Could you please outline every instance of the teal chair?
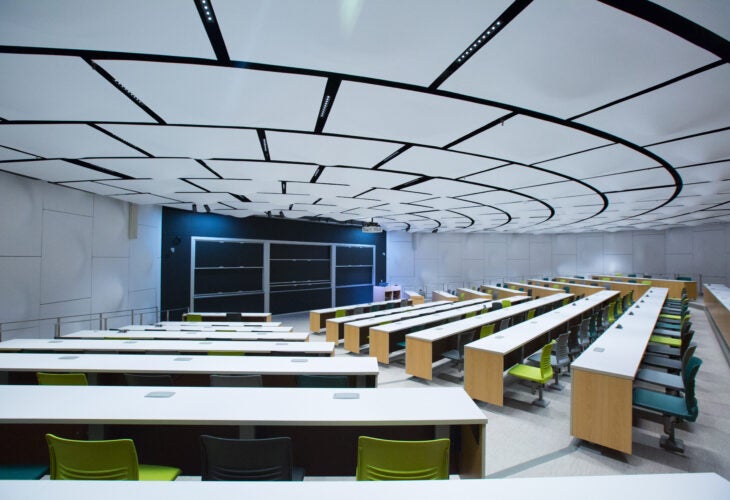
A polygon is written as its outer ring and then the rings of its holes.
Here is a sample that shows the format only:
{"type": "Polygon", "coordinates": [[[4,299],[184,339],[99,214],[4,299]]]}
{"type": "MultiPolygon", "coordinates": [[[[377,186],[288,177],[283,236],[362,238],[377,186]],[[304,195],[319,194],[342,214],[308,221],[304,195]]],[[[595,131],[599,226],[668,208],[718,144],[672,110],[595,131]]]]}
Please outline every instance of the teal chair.
{"type": "Polygon", "coordinates": [[[299,387],[316,388],[345,388],[349,387],[349,381],[347,375],[299,375],[297,379],[299,387]]]}
{"type": "Polygon", "coordinates": [[[24,464],[4,464],[0,466],[0,480],[36,480],[40,479],[49,472],[49,467],[46,465],[24,464]]]}
{"type": "Polygon", "coordinates": [[[524,364],[518,364],[509,369],[508,373],[516,377],[533,383],[533,395],[536,388],[539,392],[539,397],[532,402],[532,404],[543,408],[548,406],[549,402],[543,398],[543,391],[546,382],[550,380],[554,374],[551,362],[551,353],[555,340],[550,343],[545,345],[542,349],[540,359],[540,365],[537,367],[524,364]]]}
{"type": "Polygon", "coordinates": [[[356,477],[357,481],[368,480],[430,480],[449,479],[449,458],[450,440],[446,438],[422,441],[402,441],[382,439],[364,436],[359,436],[358,443],[356,477]]]}
{"type": "Polygon", "coordinates": [[[690,365],[683,375],[684,397],[649,390],[644,388],[633,388],[633,403],[635,407],[659,413],[664,416],[664,430],[667,435],[660,438],[660,446],[666,450],[680,453],[684,452],[683,442],[675,437],[675,427],[678,419],[691,422],[696,421],[699,413],[698,404],[695,393],[695,383],[696,375],[702,362],[699,358],[693,358],[689,361],[690,365]]]}

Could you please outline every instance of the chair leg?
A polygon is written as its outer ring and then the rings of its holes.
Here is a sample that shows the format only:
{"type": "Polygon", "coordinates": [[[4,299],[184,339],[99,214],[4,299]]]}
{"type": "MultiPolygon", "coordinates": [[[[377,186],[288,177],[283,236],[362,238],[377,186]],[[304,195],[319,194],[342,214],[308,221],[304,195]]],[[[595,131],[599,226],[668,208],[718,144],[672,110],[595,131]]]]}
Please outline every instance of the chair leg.
{"type": "Polygon", "coordinates": [[[559,369],[555,368],[554,371],[554,383],[546,387],[549,389],[554,390],[561,391],[563,390],[565,386],[559,382],[559,369]]]}
{"type": "Polygon", "coordinates": [[[682,440],[675,438],[675,421],[673,417],[665,417],[664,422],[664,430],[667,435],[660,438],[660,446],[669,451],[683,453],[684,451],[684,445],[682,440]]]}
{"type": "Polygon", "coordinates": [[[532,404],[543,408],[547,407],[549,405],[549,401],[544,399],[543,396],[543,384],[538,384],[537,391],[538,389],[538,398],[533,401],[532,404]]]}

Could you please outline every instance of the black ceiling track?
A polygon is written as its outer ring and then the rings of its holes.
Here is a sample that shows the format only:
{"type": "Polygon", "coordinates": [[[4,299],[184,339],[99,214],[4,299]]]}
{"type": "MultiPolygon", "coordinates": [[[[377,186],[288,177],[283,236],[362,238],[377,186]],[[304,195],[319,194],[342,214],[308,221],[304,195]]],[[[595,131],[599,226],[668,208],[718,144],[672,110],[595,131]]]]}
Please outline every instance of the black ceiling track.
{"type": "Polygon", "coordinates": [[[83,58],[87,64],[121,92],[130,100],[155,120],[159,124],[166,124],[165,121],[143,102],[128,90],[109,73],[103,68],[92,60],[87,58],[83,58]]]}
{"type": "Polygon", "coordinates": [[[322,134],[323,130],[332,107],[341,83],[341,79],[337,78],[329,78],[326,84],[316,123],[314,132],[317,134],[322,134]]]}
{"type": "Polygon", "coordinates": [[[530,4],[533,0],[516,0],[473,41],[429,86],[429,89],[435,90],[442,84],[452,75],[469,59],[480,49],[496,36],[496,34],[500,31],[530,4]]]}
{"type": "Polygon", "coordinates": [[[198,159],[194,160],[206,169],[220,179],[224,178],[216,172],[206,164],[204,160],[198,159]]]}
{"type": "Polygon", "coordinates": [[[730,130],[730,127],[725,127],[721,128],[697,133],[684,136],[667,140],[654,143],[643,146],[645,147],[650,147],[684,140],[702,136],[709,135],[730,130]]]}
{"type": "Polygon", "coordinates": [[[598,0],[603,3],[654,24],[714,54],[726,62],[730,62],[730,42],[704,27],[670,10],[649,1],[623,0],[598,0]]]}
{"type": "Polygon", "coordinates": [[[469,139],[497,125],[504,125],[504,122],[518,115],[516,114],[518,113],[512,112],[497,119],[467,134],[444,146],[443,149],[449,149],[468,139],[469,139]]]}
{"type": "Polygon", "coordinates": [[[113,177],[117,177],[123,180],[132,180],[136,178],[120,173],[101,167],[79,159],[68,159],[64,158],[63,161],[92,170],[109,175],[113,177]]]}
{"type": "Polygon", "coordinates": [[[320,165],[315,172],[312,177],[310,181],[310,183],[316,183],[318,179],[321,175],[323,172],[325,167],[320,165]]]}
{"type": "Polygon", "coordinates": [[[378,169],[385,164],[406,151],[412,147],[412,145],[408,144],[403,146],[372,167],[373,171],[378,169]]]}
{"type": "Polygon", "coordinates": [[[193,0],[197,9],[209,40],[219,62],[223,64],[230,64],[230,60],[225,43],[212,6],[211,0],[193,0]]]}
{"type": "Polygon", "coordinates": [[[138,151],[148,157],[153,157],[155,156],[139,147],[121,138],[115,134],[93,123],[89,123],[88,125],[98,131],[124,144],[129,147],[138,151]]]}
{"type": "Polygon", "coordinates": [[[264,157],[266,161],[271,161],[266,135],[266,131],[263,129],[256,129],[264,157]]]}

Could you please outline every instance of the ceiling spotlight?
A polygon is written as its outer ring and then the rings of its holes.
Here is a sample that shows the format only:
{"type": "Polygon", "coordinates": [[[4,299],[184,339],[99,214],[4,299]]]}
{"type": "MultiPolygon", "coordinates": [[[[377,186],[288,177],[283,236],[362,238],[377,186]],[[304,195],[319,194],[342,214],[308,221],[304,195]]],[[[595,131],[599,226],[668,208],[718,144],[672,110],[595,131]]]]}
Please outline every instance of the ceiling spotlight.
{"type": "Polygon", "coordinates": [[[198,211],[197,205],[196,204],[192,204],[192,211],[195,213],[199,212],[198,211]]]}
{"type": "Polygon", "coordinates": [[[211,209],[210,209],[209,205],[205,204],[204,206],[204,210],[205,208],[206,213],[211,213],[211,209]]]}
{"type": "Polygon", "coordinates": [[[432,233],[436,233],[438,232],[438,228],[434,228],[432,231],[432,233]]]}

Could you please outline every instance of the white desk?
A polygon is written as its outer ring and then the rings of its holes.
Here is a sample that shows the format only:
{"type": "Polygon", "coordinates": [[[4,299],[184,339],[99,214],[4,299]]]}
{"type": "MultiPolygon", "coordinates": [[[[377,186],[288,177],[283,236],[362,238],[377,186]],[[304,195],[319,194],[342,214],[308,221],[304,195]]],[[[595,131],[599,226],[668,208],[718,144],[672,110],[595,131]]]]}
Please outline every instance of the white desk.
{"type": "Polygon", "coordinates": [[[492,323],[498,323],[503,319],[524,314],[528,311],[539,307],[556,303],[568,298],[570,294],[558,294],[530,301],[527,297],[516,297],[512,299],[515,303],[514,305],[461,320],[430,328],[406,335],[406,373],[426,379],[432,379],[432,363],[440,358],[442,353],[455,347],[455,337],[461,333],[492,323]]]}
{"type": "Polygon", "coordinates": [[[326,320],[335,317],[337,310],[344,310],[348,314],[357,309],[361,308],[365,312],[369,312],[374,307],[399,307],[402,303],[401,298],[397,300],[393,300],[356,304],[331,308],[318,309],[310,311],[310,328],[311,332],[319,332],[321,329],[326,327],[326,320]]]}
{"type": "Polygon", "coordinates": [[[706,309],[715,325],[723,337],[727,347],[730,346],[730,289],[724,285],[719,284],[704,285],[704,298],[706,309]]]}
{"type": "MultiPolygon", "coordinates": [[[[191,475],[199,470],[199,431],[172,439],[166,429],[173,426],[253,426],[257,436],[291,435],[297,464],[305,467],[308,475],[354,475],[357,452],[357,436],[364,435],[397,439],[430,439],[449,436],[460,440],[460,447],[452,450],[452,472],[467,477],[483,477],[486,416],[461,388],[318,389],[296,388],[265,388],[179,387],[170,388],[91,386],[22,386],[0,385],[0,437],[10,450],[21,443],[26,457],[47,458],[47,448],[42,437],[49,424],[152,426],[146,434],[124,427],[121,432],[106,427],[101,434],[109,438],[124,435],[134,438],[142,462],[182,466],[184,474],[191,475]],[[163,398],[145,396],[158,391],[174,392],[171,397],[163,398]],[[356,394],[357,399],[336,399],[335,394],[356,394]],[[27,427],[10,424],[41,424],[27,427]]],[[[226,433],[235,435],[238,428],[234,427],[226,433]]],[[[224,429],[214,430],[219,435],[224,434],[224,429]]]]}
{"type": "Polygon", "coordinates": [[[573,283],[548,280],[534,279],[528,279],[527,283],[531,285],[535,285],[547,287],[558,288],[574,295],[577,297],[581,295],[590,295],[606,289],[603,287],[573,283]]]}
{"type": "Polygon", "coordinates": [[[392,322],[399,321],[410,318],[415,318],[437,313],[443,311],[470,306],[479,303],[487,303],[480,299],[476,300],[459,302],[439,301],[431,302],[418,309],[401,312],[395,311],[390,314],[346,322],[344,325],[344,346],[347,351],[355,353],[359,353],[361,346],[366,343],[364,338],[367,336],[369,328],[388,322],[392,322]]]}
{"type": "Polygon", "coordinates": [[[578,438],[630,454],[632,450],[632,395],[633,381],[668,292],[666,288],[652,287],[614,323],[585,351],[571,364],[572,376],[571,434],[578,438]]]}
{"type": "Polygon", "coordinates": [[[460,298],[463,296],[462,300],[467,299],[472,299],[479,298],[487,300],[492,300],[492,295],[488,293],[468,288],[457,288],[456,291],[460,298]]]}
{"type": "Polygon", "coordinates": [[[527,498],[538,498],[542,500],[583,500],[589,491],[591,500],[646,500],[650,497],[665,500],[684,500],[696,498],[703,500],[727,500],[730,496],[730,483],[716,473],[682,473],[676,474],[620,475],[528,478],[482,479],[466,481],[351,481],[259,482],[177,481],[173,482],[151,481],[0,481],[0,497],[11,499],[57,500],[74,500],[94,498],[109,500],[156,500],[170,498],[178,500],[198,500],[205,498],[220,500],[267,500],[278,499],[317,500],[339,500],[343,498],[350,500],[405,500],[414,498],[523,500],[527,498]]]}
{"type": "Polygon", "coordinates": [[[121,332],[139,332],[150,331],[157,332],[161,331],[178,332],[270,332],[280,333],[293,331],[293,327],[289,326],[244,326],[240,327],[236,326],[201,326],[194,323],[185,323],[179,326],[177,325],[164,326],[144,325],[129,325],[115,329],[121,332]]]}
{"type": "Polygon", "coordinates": [[[225,321],[203,321],[199,322],[191,321],[160,321],[151,326],[168,327],[194,327],[198,326],[203,327],[264,327],[273,327],[282,326],[282,322],[275,322],[271,321],[267,322],[226,321],[225,321]]]}
{"type": "Polygon", "coordinates": [[[697,281],[691,281],[667,279],[645,277],[633,277],[610,275],[592,275],[593,278],[600,280],[604,278],[614,281],[628,282],[630,280],[634,280],[640,283],[643,281],[649,281],[653,287],[668,288],[668,296],[674,298],[679,298],[683,289],[686,290],[689,300],[697,300],[697,281]]]}
{"type": "Polygon", "coordinates": [[[432,308],[441,305],[449,304],[449,302],[442,301],[436,302],[423,303],[416,305],[390,309],[382,310],[337,318],[330,318],[326,320],[326,340],[332,342],[337,342],[344,337],[345,325],[347,323],[385,316],[400,314],[432,308]]]}
{"type": "MultiPolygon", "coordinates": [[[[620,293],[605,290],[563,306],[485,338],[465,345],[465,389],[472,398],[499,406],[504,405],[504,372],[512,366],[523,361],[525,357],[537,351],[551,340],[551,332],[556,329],[566,327],[573,320],[594,309],[616,298],[620,293]]],[[[537,300],[546,300],[548,296],[537,300]]],[[[558,333],[565,333],[562,329],[558,333]]]]}
{"type": "Polygon", "coordinates": [[[81,330],[76,332],[64,335],[60,338],[65,339],[127,339],[150,340],[154,339],[171,340],[219,340],[252,341],[264,340],[271,341],[309,341],[309,332],[260,332],[256,331],[236,332],[213,331],[209,332],[191,331],[134,331],[122,332],[114,330],[81,330]]]}
{"type": "MultiPolygon", "coordinates": [[[[237,374],[259,374],[265,376],[331,375],[343,375],[352,376],[357,387],[373,387],[377,385],[378,366],[375,359],[346,357],[214,356],[190,356],[155,354],[135,354],[119,355],[97,354],[27,353],[0,353],[0,373],[7,374],[13,372],[81,372],[89,374],[122,374],[127,373],[184,375],[237,374]]],[[[193,385],[208,385],[206,376],[202,384],[193,379],[193,385]]],[[[185,385],[185,381],[181,379],[176,381],[176,385],[185,385]]],[[[289,385],[294,385],[297,380],[291,380],[289,385]]]]}
{"type": "MultiPolygon", "coordinates": [[[[240,314],[240,319],[236,319],[238,321],[270,322],[272,318],[271,313],[263,312],[241,312],[232,314],[240,314]]],[[[202,315],[202,321],[229,321],[228,316],[229,313],[223,312],[190,312],[182,315],[184,321],[188,314],[197,315],[202,315]]]]}
{"type": "Polygon", "coordinates": [[[260,356],[270,354],[329,356],[334,356],[335,343],[329,342],[291,342],[259,341],[167,340],[133,340],[111,339],[100,340],[96,339],[12,339],[12,340],[0,342],[0,352],[44,351],[63,352],[127,353],[138,353],[142,352],[204,354],[211,351],[220,352],[244,353],[260,356]]]}
{"type": "Polygon", "coordinates": [[[452,294],[445,291],[432,291],[432,301],[439,301],[443,300],[455,302],[458,301],[458,297],[452,294]]]}
{"type": "Polygon", "coordinates": [[[540,298],[545,296],[554,294],[559,293],[566,293],[562,288],[557,289],[549,287],[536,285],[530,285],[525,283],[513,282],[505,282],[504,285],[512,288],[518,290],[521,288],[533,298],[540,298]]]}

